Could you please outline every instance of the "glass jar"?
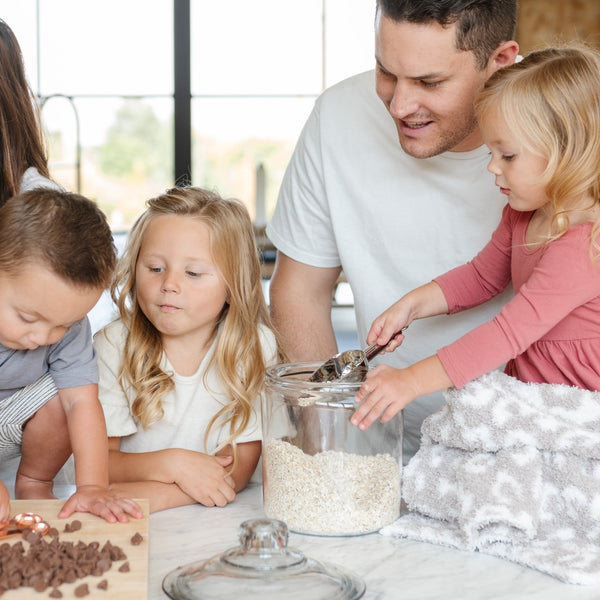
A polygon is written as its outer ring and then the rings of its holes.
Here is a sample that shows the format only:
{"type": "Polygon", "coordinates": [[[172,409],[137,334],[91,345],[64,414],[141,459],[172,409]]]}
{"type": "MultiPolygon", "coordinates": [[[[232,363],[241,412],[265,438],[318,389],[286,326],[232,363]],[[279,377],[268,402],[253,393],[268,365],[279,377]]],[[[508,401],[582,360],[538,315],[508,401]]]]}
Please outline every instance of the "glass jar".
{"type": "Polygon", "coordinates": [[[360,387],[360,382],[335,381],[322,383],[308,382],[308,377],[321,365],[320,361],[277,365],[267,370],[262,409],[263,443],[263,504],[267,517],[285,522],[291,531],[319,535],[356,535],[374,532],[396,520],[400,513],[402,454],[402,412],[386,423],[377,421],[364,431],[349,422],[357,406],[353,398],[360,387]]]}
{"type": "Polygon", "coordinates": [[[242,598],[253,598],[265,600],[359,600],[364,594],[366,585],[360,577],[338,565],[309,558],[296,549],[287,546],[288,529],[285,523],[270,519],[252,519],[241,524],[239,535],[240,544],[206,560],[194,562],[170,572],[163,580],[163,590],[173,600],[238,600],[242,598]]]}

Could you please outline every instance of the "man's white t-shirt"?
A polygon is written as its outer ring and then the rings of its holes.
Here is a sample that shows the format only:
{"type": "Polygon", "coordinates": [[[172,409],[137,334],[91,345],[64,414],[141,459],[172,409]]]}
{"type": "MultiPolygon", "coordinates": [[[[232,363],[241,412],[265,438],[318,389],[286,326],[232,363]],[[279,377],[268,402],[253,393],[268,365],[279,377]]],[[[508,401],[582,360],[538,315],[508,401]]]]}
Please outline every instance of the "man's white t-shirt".
{"type": "MultiPolygon", "coordinates": [[[[374,71],[369,71],[346,80],[327,90],[319,97],[301,135],[283,180],[275,212],[267,227],[267,234],[278,250],[297,261],[316,267],[342,267],[353,292],[359,339],[364,346],[371,321],[404,294],[452,268],[469,260],[486,244],[499,221],[505,200],[494,184],[494,177],[486,170],[489,157],[486,146],[464,153],[447,152],[431,158],[420,159],[409,156],[401,148],[393,120],[376,94],[374,71]]],[[[441,316],[414,322],[407,331],[404,343],[393,353],[373,359],[402,368],[430,355],[476,325],[492,317],[508,297],[506,293],[484,306],[450,317],[441,316]]],[[[414,401],[404,410],[405,432],[404,454],[407,461],[418,448],[421,420],[444,402],[440,393],[414,401]]]]}

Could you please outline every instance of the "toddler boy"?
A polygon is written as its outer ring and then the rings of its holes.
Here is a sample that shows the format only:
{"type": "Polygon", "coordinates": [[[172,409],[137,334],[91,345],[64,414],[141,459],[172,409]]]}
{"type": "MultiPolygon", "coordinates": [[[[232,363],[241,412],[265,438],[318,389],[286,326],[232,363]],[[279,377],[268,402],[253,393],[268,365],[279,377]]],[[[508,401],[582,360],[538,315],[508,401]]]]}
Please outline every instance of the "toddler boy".
{"type": "MultiPolygon", "coordinates": [[[[111,522],[127,520],[127,514],[140,518],[143,513],[135,501],[117,496],[108,489],[108,444],[105,424],[97,389],[98,373],[87,314],[94,306],[110,282],[116,261],[116,251],[109,226],[104,215],[94,202],[79,195],[53,189],[39,188],[11,198],[0,209],[0,461],[22,454],[15,481],[15,495],[19,498],[52,498],[53,479],[73,451],[75,462],[76,490],[58,515],[65,518],[76,511],[91,512],[111,522]]],[[[10,511],[9,495],[5,485],[0,482],[0,520],[7,520],[10,511]]]]}

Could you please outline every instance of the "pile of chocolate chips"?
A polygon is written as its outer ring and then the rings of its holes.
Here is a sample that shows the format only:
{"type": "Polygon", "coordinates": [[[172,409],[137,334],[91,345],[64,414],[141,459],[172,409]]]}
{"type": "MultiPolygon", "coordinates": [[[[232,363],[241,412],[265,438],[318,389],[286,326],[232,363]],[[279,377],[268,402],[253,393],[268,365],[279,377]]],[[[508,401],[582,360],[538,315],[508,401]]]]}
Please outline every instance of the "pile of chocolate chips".
{"type": "MultiPolygon", "coordinates": [[[[108,541],[100,549],[100,543],[95,541],[88,544],[81,542],[60,541],[57,532],[54,528],[49,533],[50,541],[46,541],[40,534],[29,531],[23,533],[23,539],[13,544],[6,543],[0,544],[0,595],[9,590],[21,587],[32,587],[38,592],[42,592],[49,588],[53,588],[50,597],[62,597],[57,588],[63,583],[71,583],[88,575],[100,576],[109,569],[114,561],[121,561],[127,558],[122,549],[108,541]],[[29,544],[27,550],[23,540],[29,544]]],[[[80,597],[89,594],[87,583],[76,587],[75,596],[80,597]]]]}

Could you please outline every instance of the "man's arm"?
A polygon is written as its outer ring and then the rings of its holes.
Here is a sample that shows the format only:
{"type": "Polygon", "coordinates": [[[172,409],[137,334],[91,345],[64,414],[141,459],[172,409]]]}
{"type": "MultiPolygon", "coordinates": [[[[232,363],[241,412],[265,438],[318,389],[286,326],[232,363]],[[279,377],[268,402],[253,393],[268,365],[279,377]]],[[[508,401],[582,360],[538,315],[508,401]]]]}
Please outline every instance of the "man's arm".
{"type": "Polygon", "coordinates": [[[323,268],[310,266],[294,260],[279,251],[270,285],[270,309],[273,322],[281,337],[284,347],[293,361],[302,361],[325,360],[337,353],[337,345],[331,319],[331,304],[335,284],[341,271],[341,267],[323,268]]]}

